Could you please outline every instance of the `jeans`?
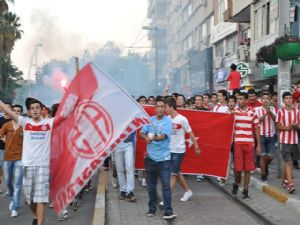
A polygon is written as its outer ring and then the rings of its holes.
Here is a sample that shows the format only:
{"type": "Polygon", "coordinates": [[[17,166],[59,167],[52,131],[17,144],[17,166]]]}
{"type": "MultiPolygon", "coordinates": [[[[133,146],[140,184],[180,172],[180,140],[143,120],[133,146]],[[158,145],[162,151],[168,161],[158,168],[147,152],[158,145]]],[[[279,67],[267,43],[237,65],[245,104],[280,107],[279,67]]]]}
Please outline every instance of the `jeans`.
{"type": "Polygon", "coordinates": [[[9,196],[10,200],[12,203],[12,209],[14,210],[18,210],[20,205],[21,192],[22,188],[23,176],[23,169],[22,162],[20,161],[4,161],[3,163],[4,177],[4,181],[5,185],[8,189],[9,196]]]}
{"type": "Polygon", "coordinates": [[[117,175],[120,188],[120,191],[123,192],[129,193],[133,191],[135,187],[134,180],[134,152],[133,145],[130,141],[129,143],[122,144],[122,147],[119,146],[114,154],[114,160],[117,172],[117,175]]]}
{"type": "Polygon", "coordinates": [[[147,183],[149,199],[148,206],[149,206],[149,210],[153,212],[156,212],[157,206],[157,192],[156,188],[157,184],[157,178],[159,177],[161,180],[162,186],[162,190],[164,206],[164,213],[166,214],[173,213],[172,207],[171,204],[171,196],[170,181],[171,173],[170,164],[170,160],[158,162],[153,160],[146,156],[145,161],[145,165],[147,176],[147,183]]]}

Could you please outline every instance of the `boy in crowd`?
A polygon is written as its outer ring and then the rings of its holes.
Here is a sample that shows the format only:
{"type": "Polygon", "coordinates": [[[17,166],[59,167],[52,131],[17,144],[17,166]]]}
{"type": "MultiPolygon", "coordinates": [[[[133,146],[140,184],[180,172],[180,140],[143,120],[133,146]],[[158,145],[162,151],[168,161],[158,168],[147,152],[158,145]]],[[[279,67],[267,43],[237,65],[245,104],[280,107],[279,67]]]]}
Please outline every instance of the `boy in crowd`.
{"type": "Polygon", "coordinates": [[[291,92],[284,92],[282,96],[284,107],[279,110],[276,119],[277,128],[279,132],[279,140],[282,157],[284,161],[284,173],[282,182],[282,186],[287,189],[290,194],[293,194],[295,191],[293,180],[293,160],[299,160],[300,156],[298,146],[298,140],[297,129],[299,129],[299,112],[293,105],[293,100],[291,92]]]}
{"type": "Polygon", "coordinates": [[[247,106],[247,101],[248,97],[247,93],[243,93],[237,97],[238,106],[240,107],[235,110],[235,124],[234,139],[235,143],[234,150],[234,159],[235,181],[233,184],[232,194],[236,196],[241,182],[241,174],[244,170],[243,198],[246,200],[249,200],[248,190],[250,179],[250,172],[255,169],[254,160],[254,135],[256,136],[257,144],[257,155],[260,155],[261,151],[260,134],[259,125],[259,121],[257,116],[254,110],[247,106]]]}
{"type": "Polygon", "coordinates": [[[269,172],[268,167],[272,160],[274,155],[275,149],[275,126],[276,112],[274,107],[270,106],[270,97],[268,93],[265,92],[261,94],[262,106],[255,109],[259,119],[260,125],[260,136],[262,148],[262,152],[260,158],[261,180],[266,183],[268,176],[269,172]]]}
{"type": "Polygon", "coordinates": [[[42,119],[42,104],[37,99],[32,99],[29,105],[29,110],[32,118],[27,118],[16,114],[6,105],[0,100],[0,108],[12,118],[17,123],[23,127],[23,135],[24,133],[22,158],[23,170],[24,175],[23,180],[24,193],[28,204],[29,204],[34,217],[32,225],[43,225],[45,220],[45,213],[46,205],[49,201],[49,180],[50,172],[49,168],[50,158],[50,141],[54,118],[48,119],[42,119]]]}
{"type": "Polygon", "coordinates": [[[172,127],[173,129],[171,135],[170,147],[171,155],[171,192],[173,192],[175,187],[176,179],[185,192],[183,196],[179,201],[187,201],[191,198],[193,194],[183,176],[181,173],[181,164],[183,160],[186,151],[185,138],[185,133],[188,133],[194,145],[195,150],[196,154],[200,154],[200,149],[196,141],[195,136],[192,130],[186,117],[183,116],[176,111],[176,101],[172,98],[168,98],[166,101],[166,111],[172,121],[172,127]]]}
{"type": "MultiPolygon", "coordinates": [[[[22,127],[12,120],[8,122],[3,125],[2,129],[0,129],[0,137],[6,139],[6,144],[5,146],[3,168],[4,170],[4,183],[8,190],[8,195],[10,203],[9,205],[9,209],[13,218],[18,216],[18,210],[20,206],[20,202],[22,186],[23,176],[22,156],[23,140],[23,132],[22,127]]],[[[23,111],[23,107],[19,105],[14,105],[12,109],[18,115],[22,115],[23,111]]]]}
{"type": "Polygon", "coordinates": [[[141,129],[140,136],[143,139],[147,142],[147,155],[145,159],[145,165],[147,176],[147,182],[149,201],[148,203],[149,209],[147,216],[151,217],[155,215],[157,208],[157,191],[156,189],[158,176],[161,179],[163,195],[164,209],[164,219],[171,219],[176,218],[171,205],[171,198],[170,177],[171,179],[170,161],[171,157],[170,152],[170,145],[169,147],[171,132],[172,134],[172,123],[171,119],[165,116],[165,107],[166,109],[165,101],[160,98],[156,99],[155,107],[156,115],[152,116],[151,120],[154,127],[150,125],[146,125],[141,129]]]}

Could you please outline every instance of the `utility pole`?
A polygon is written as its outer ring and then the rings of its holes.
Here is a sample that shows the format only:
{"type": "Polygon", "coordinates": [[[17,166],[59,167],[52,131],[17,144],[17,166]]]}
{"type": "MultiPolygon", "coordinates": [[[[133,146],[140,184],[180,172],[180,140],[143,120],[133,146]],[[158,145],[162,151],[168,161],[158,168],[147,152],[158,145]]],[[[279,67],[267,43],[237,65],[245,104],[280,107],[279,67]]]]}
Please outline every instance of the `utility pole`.
{"type": "MultiPolygon", "coordinates": [[[[291,75],[290,66],[290,62],[291,61],[278,59],[278,83],[277,81],[278,88],[279,108],[283,107],[282,106],[282,94],[286,91],[291,91],[291,75]]],[[[290,8],[290,0],[279,0],[278,11],[279,9],[279,19],[278,36],[281,37],[287,35],[290,30],[289,10],[290,8]]],[[[281,167],[282,161],[278,150],[277,154],[279,156],[277,157],[278,163],[277,162],[278,168],[277,167],[278,172],[278,176],[280,177],[282,173],[282,165],[281,167]]]]}

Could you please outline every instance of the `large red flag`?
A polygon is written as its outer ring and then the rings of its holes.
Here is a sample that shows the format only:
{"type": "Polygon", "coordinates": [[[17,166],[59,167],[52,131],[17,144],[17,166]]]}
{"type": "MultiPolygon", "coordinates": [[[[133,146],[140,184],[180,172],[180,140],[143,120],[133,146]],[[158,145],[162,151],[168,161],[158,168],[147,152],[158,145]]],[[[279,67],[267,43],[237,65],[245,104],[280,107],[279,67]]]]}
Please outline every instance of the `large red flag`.
{"type": "MultiPolygon", "coordinates": [[[[186,135],[186,154],[182,164],[182,173],[189,174],[201,174],[226,178],[229,159],[231,142],[232,142],[234,116],[229,114],[208,112],[204,111],[182,110],[178,110],[178,112],[187,118],[195,135],[197,142],[200,146],[201,152],[200,156],[196,155],[191,141],[186,135]]],[[[136,169],[144,169],[144,156],[146,152],[146,142],[138,138],[136,150],[136,169]]],[[[155,115],[154,107],[148,106],[144,106],[145,109],[149,115],[155,115]]]]}
{"type": "Polygon", "coordinates": [[[69,204],[91,178],[91,177],[103,163],[106,157],[112,153],[117,145],[129,136],[134,131],[143,125],[151,123],[148,115],[138,103],[125,91],[112,80],[104,72],[92,65],[88,64],[77,75],[71,83],[66,91],[56,115],[52,134],[51,147],[51,159],[50,166],[51,172],[50,195],[51,201],[53,202],[55,211],[59,213],[69,204]]]}

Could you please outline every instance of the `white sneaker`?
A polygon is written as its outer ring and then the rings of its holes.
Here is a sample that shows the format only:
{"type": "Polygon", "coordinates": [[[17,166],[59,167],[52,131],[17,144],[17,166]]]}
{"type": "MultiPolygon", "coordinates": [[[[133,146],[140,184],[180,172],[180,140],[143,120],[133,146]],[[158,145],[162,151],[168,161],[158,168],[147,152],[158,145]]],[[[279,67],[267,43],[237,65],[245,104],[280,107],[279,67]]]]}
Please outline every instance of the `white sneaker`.
{"type": "Polygon", "coordinates": [[[146,179],[144,178],[142,178],[142,184],[141,185],[142,187],[146,187],[147,186],[146,181],[146,179]]]}
{"type": "Polygon", "coordinates": [[[118,183],[117,178],[113,177],[111,183],[113,187],[113,188],[117,188],[118,187],[118,183]]]}
{"type": "Polygon", "coordinates": [[[68,210],[63,210],[63,211],[60,216],[59,219],[59,221],[64,221],[68,219],[68,210]]]}
{"type": "Polygon", "coordinates": [[[220,186],[224,187],[225,185],[225,179],[221,178],[217,180],[219,181],[218,182],[220,186]]]}
{"type": "Polygon", "coordinates": [[[10,211],[12,211],[13,203],[14,202],[10,201],[9,208],[10,211]]]}
{"type": "Polygon", "coordinates": [[[187,191],[189,192],[185,192],[183,196],[180,200],[181,201],[187,201],[191,198],[193,194],[191,190],[187,191]]]}
{"type": "Polygon", "coordinates": [[[12,218],[14,218],[18,216],[18,212],[16,210],[12,210],[11,215],[12,218]]]}
{"type": "Polygon", "coordinates": [[[158,204],[161,206],[165,205],[164,204],[164,202],[162,201],[158,204]]]}

